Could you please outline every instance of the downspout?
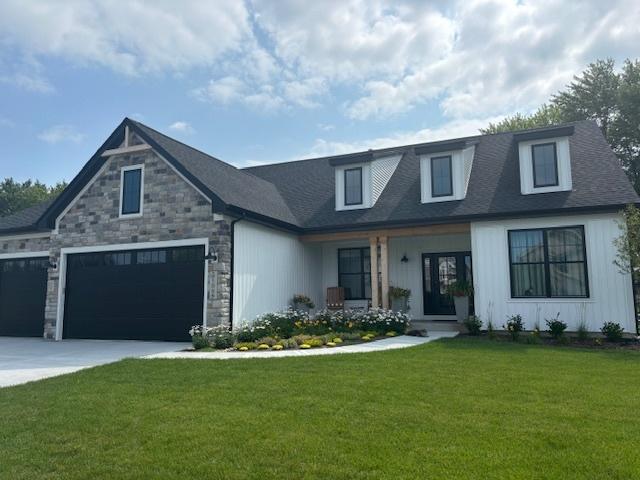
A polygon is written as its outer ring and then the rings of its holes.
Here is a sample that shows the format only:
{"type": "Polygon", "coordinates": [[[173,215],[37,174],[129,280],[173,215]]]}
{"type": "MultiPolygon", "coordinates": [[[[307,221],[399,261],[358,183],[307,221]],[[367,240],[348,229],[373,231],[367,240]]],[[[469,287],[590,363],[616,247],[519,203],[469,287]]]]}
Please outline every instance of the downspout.
{"type": "Polygon", "coordinates": [[[231,221],[230,228],[230,277],[229,306],[229,330],[233,330],[233,313],[234,291],[234,275],[235,253],[235,224],[246,217],[243,213],[242,216],[231,221]]]}

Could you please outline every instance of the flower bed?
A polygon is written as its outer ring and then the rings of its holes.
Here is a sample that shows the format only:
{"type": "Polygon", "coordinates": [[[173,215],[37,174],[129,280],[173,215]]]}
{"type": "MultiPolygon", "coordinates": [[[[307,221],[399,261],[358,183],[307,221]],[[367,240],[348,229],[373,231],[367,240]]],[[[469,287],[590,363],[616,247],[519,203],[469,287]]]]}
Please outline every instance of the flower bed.
{"type": "Polygon", "coordinates": [[[194,349],[230,350],[242,352],[252,350],[275,351],[289,349],[333,348],[344,345],[371,341],[375,339],[395,336],[406,332],[409,328],[409,317],[404,313],[381,309],[375,309],[364,312],[356,311],[332,311],[324,310],[311,317],[305,312],[289,309],[284,311],[268,313],[259,317],[251,324],[245,324],[231,332],[226,326],[204,327],[200,325],[192,327],[190,332],[194,349]]]}

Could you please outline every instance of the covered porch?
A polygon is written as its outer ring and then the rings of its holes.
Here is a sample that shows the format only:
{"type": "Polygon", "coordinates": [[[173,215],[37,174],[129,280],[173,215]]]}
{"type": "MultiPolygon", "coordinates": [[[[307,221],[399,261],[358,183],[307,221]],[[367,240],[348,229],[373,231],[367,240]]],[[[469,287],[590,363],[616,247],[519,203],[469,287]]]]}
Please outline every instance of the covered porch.
{"type": "Polygon", "coordinates": [[[321,284],[324,297],[319,307],[325,307],[327,300],[327,290],[333,287],[343,287],[345,292],[345,306],[367,302],[372,307],[391,308],[390,290],[394,287],[411,290],[408,312],[414,322],[438,322],[439,329],[455,326],[455,311],[452,300],[446,293],[447,286],[457,280],[473,281],[470,225],[465,223],[363,231],[303,235],[300,239],[305,243],[313,246],[319,250],[321,257],[321,284]]]}

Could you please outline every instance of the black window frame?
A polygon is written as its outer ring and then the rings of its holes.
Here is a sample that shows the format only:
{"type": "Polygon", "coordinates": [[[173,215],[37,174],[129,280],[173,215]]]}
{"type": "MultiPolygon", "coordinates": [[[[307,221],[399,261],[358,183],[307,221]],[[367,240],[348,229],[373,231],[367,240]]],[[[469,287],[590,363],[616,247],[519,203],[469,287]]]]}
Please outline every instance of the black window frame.
{"type": "Polygon", "coordinates": [[[121,189],[120,216],[126,216],[139,215],[142,213],[143,191],[143,166],[136,166],[136,167],[124,169],[122,170],[121,179],[122,184],[121,189]],[[133,211],[125,211],[126,201],[126,188],[127,174],[138,171],[139,172],[138,183],[139,181],[138,190],[138,195],[137,210],[133,211]]]}
{"type": "MultiPolygon", "coordinates": [[[[347,248],[339,248],[337,252],[338,270],[338,286],[342,288],[341,281],[342,275],[360,275],[361,291],[366,296],[366,283],[365,279],[368,274],[371,290],[373,287],[373,282],[371,278],[371,273],[370,268],[368,271],[364,269],[365,252],[369,254],[369,259],[371,251],[369,247],[351,247],[347,248]],[[353,272],[343,273],[340,264],[341,252],[346,251],[353,251],[356,250],[360,252],[360,272],[352,273],[353,272]]],[[[348,297],[347,292],[345,287],[345,300],[371,300],[371,297],[348,297]]]]}
{"type": "Polygon", "coordinates": [[[363,205],[363,171],[362,167],[355,167],[353,168],[346,169],[343,171],[344,195],[344,205],[347,206],[363,205]],[[360,180],[360,193],[358,202],[347,202],[347,172],[358,171],[360,180]]]}
{"type": "Polygon", "coordinates": [[[533,184],[534,188],[539,188],[552,187],[559,186],[558,162],[557,149],[557,142],[547,142],[545,143],[537,143],[531,145],[531,156],[533,176],[533,184]],[[537,184],[537,177],[535,155],[535,147],[543,147],[553,145],[555,179],[554,183],[542,184],[537,184]]]}
{"type": "Polygon", "coordinates": [[[452,159],[452,155],[443,155],[441,156],[436,156],[430,157],[431,196],[434,198],[444,197],[448,197],[453,196],[453,180],[452,159]],[[447,159],[449,168],[449,193],[445,193],[437,194],[434,193],[434,160],[441,160],[443,159],[447,159]]]}
{"type": "Polygon", "coordinates": [[[510,293],[512,299],[526,299],[547,298],[562,299],[579,298],[581,299],[590,298],[590,292],[585,230],[584,225],[572,225],[570,226],[508,230],[507,243],[509,262],[510,293]],[[569,264],[572,263],[580,263],[584,264],[584,273],[585,295],[551,295],[551,280],[550,265],[555,264],[569,264]],[[580,230],[582,237],[582,249],[583,261],[549,261],[548,237],[547,233],[551,231],[562,230],[568,230],[571,229],[576,229],[580,230]],[[545,289],[545,295],[541,296],[535,295],[514,295],[514,284],[513,265],[532,264],[542,264],[544,269],[545,289]],[[524,262],[514,264],[512,255],[511,238],[513,232],[532,232],[537,231],[542,232],[543,248],[543,262],[524,262]]]}

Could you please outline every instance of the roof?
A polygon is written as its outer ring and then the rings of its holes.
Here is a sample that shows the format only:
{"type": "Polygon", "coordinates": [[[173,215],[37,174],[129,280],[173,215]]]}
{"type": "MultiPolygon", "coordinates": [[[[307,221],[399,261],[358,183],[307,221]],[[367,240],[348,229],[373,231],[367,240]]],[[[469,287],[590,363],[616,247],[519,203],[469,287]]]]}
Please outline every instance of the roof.
{"type": "Polygon", "coordinates": [[[94,175],[106,160],[100,154],[105,150],[120,145],[124,137],[124,127],[129,126],[192,183],[211,199],[215,210],[238,216],[245,216],[297,232],[324,231],[365,228],[375,225],[409,225],[469,221],[474,219],[608,210],[612,211],[640,200],[598,127],[593,121],[581,121],[554,127],[476,136],[289,162],[240,169],[163,134],[141,123],[126,118],[98,150],[60,196],[52,202],[0,219],[0,232],[52,228],[56,217],[94,175]],[[521,195],[517,142],[529,138],[543,138],[555,133],[570,134],[573,191],[528,195],[521,195]],[[476,148],[466,197],[461,200],[422,204],[420,200],[420,168],[418,155],[471,144],[476,148]],[[335,166],[392,155],[402,155],[399,164],[374,206],[367,209],[343,211],[335,211],[335,166]]]}
{"type": "Polygon", "coordinates": [[[49,200],[42,203],[22,210],[10,215],[0,217],[0,232],[8,231],[6,232],[32,231],[35,225],[54,200],[49,200]]]}
{"type": "Polygon", "coordinates": [[[565,125],[574,127],[574,134],[569,137],[572,168],[572,191],[527,195],[521,195],[517,141],[514,135],[530,134],[534,136],[549,129],[533,129],[525,131],[472,136],[451,140],[373,151],[374,155],[402,151],[403,155],[396,170],[375,205],[369,209],[341,211],[335,210],[334,168],[330,157],[253,167],[246,170],[276,185],[303,229],[313,231],[320,230],[351,229],[377,224],[408,224],[453,222],[480,218],[544,214],[575,211],[613,210],[640,200],[598,126],[593,121],[580,121],[565,125]],[[415,151],[438,151],[442,145],[475,143],[475,154],[466,197],[462,200],[421,204],[420,163],[415,151]]]}

